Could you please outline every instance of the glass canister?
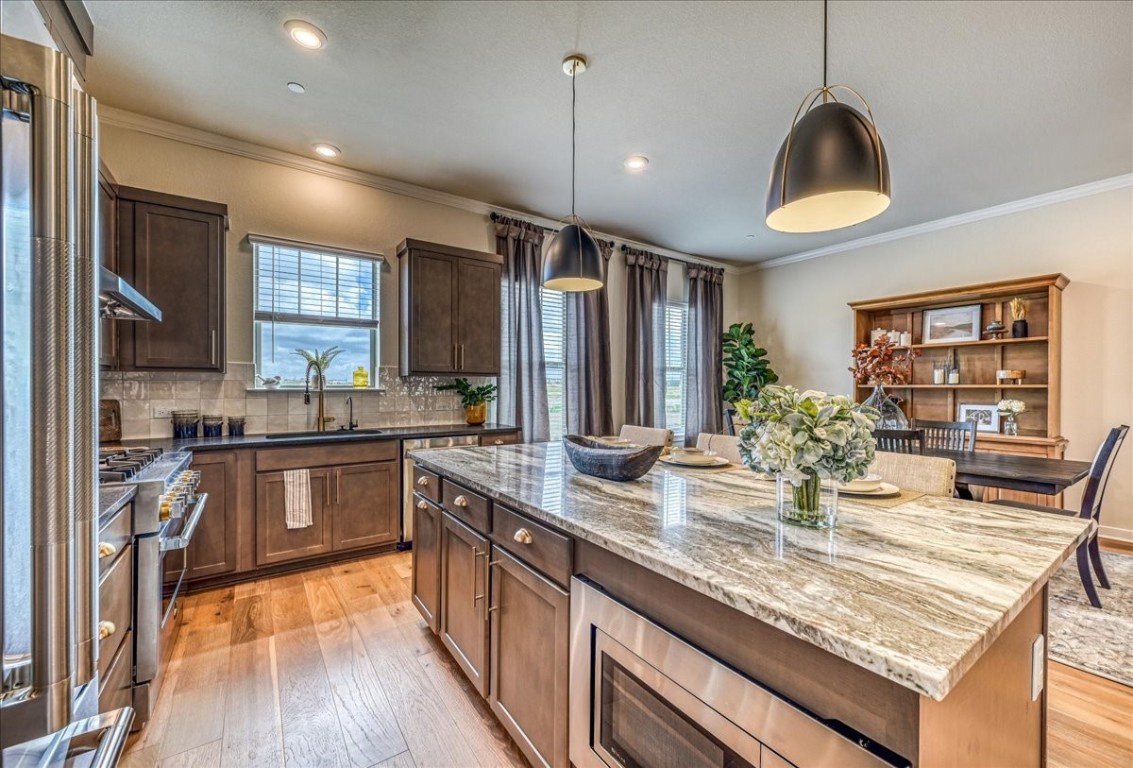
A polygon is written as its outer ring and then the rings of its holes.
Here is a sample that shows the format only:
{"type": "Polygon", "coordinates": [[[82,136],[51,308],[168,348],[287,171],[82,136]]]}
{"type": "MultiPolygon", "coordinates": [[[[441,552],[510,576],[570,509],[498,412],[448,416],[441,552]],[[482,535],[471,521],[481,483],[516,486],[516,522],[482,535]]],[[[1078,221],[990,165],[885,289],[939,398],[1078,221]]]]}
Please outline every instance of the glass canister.
{"type": "Polygon", "coordinates": [[[203,437],[220,437],[222,434],[222,429],[224,418],[222,415],[202,415],[203,433],[203,437]]]}
{"type": "Polygon", "coordinates": [[[245,436],[245,416],[228,416],[228,436],[233,437],[245,436]]]}
{"type": "Polygon", "coordinates": [[[183,438],[194,438],[198,436],[198,430],[199,412],[194,410],[189,411],[172,411],[173,435],[174,439],[183,438]]]}
{"type": "Polygon", "coordinates": [[[359,366],[353,373],[353,388],[367,388],[369,385],[369,374],[367,369],[363,366],[359,366]]]}

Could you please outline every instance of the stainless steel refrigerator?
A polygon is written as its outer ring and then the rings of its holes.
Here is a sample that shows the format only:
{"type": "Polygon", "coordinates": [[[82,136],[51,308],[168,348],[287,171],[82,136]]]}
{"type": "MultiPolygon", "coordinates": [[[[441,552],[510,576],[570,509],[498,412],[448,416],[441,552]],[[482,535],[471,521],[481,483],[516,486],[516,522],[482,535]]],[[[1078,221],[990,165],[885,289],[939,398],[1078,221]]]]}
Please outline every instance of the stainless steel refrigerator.
{"type": "Polygon", "coordinates": [[[57,51],[0,34],[0,78],[3,118],[0,122],[0,195],[3,204],[1,313],[2,321],[0,452],[0,518],[0,638],[3,642],[0,676],[0,739],[4,765],[38,764],[51,752],[57,758],[67,753],[83,765],[114,765],[121,750],[131,714],[129,710],[97,715],[97,608],[95,530],[97,523],[97,390],[96,221],[97,147],[95,102],[77,85],[70,60],[57,51]]]}

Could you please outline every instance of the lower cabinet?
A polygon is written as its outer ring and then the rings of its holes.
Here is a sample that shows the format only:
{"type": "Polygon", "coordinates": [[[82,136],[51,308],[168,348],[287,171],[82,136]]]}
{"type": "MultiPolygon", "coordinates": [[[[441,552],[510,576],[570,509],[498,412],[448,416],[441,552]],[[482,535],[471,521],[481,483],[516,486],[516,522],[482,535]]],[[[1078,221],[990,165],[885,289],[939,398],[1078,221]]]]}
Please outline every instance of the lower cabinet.
{"type": "Polygon", "coordinates": [[[487,601],[489,540],[462,523],[445,511],[441,515],[441,599],[440,632],[441,639],[480,694],[486,697],[488,693],[488,620],[487,601]]]}
{"type": "Polygon", "coordinates": [[[397,462],[375,462],[337,468],[333,470],[334,494],[334,506],[332,539],[334,551],[392,543],[399,538],[399,466],[397,462]]]}
{"type": "Polygon", "coordinates": [[[569,594],[500,548],[492,547],[489,660],[489,702],[491,707],[533,766],[568,766],[568,747],[569,594]]]}
{"type": "Polygon", "coordinates": [[[309,471],[311,506],[311,524],[288,528],[286,518],[285,472],[260,473],[256,479],[256,564],[261,566],[301,559],[332,552],[332,533],[330,520],[332,469],[314,469],[309,471]]]}
{"type": "Polygon", "coordinates": [[[239,502],[237,476],[237,457],[235,451],[210,451],[194,453],[192,469],[200,473],[198,492],[209,494],[208,503],[187,552],[187,579],[191,580],[233,572],[237,567],[238,545],[237,522],[239,502]]]}
{"type": "Polygon", "coordinates": [[[442,512],[437,505],[419,495],[415,495],[413,506],[413,522],[412,573],[411,584],[412,600],[434,634],[439,632],[441,523],[442,512]]]}

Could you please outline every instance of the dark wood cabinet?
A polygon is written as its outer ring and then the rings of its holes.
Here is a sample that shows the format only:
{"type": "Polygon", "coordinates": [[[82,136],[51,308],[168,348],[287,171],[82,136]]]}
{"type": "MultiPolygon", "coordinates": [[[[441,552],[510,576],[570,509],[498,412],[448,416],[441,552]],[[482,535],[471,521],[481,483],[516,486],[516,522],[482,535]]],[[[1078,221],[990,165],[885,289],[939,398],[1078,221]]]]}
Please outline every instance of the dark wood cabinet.
{"type": "Polygon", "coordinates": [[[238,509],[237,456],[235,451],[212,451],[195,453],[191,469],[200,473],[198,492],[208,494],[208,502],[188,549],[188,570],[186,577],[191,580],[233,572],[237,569],[238,521],[238,509]]]}
{"type": "Polygon", "coordinates": [[[309,469],[312,516],[312,524],[306,527],[287,528],[286,515],[284,472],[260,473],[256,479],[256,564],[261,566],[303,559],[332,552],[331,491],[334,470],[328,469],[309,469]]]}
{"type": "Polygon", "coordinates": [[[126,187],[118,187],[118,253],[120,273],[162,310],[162,321],[124,324],[119,326],[120,367],[127,370],[180,370],[225,371],[225,238],[228,206],[126,187]]]}
{"type": "Polygon", "coordinates": [[[442,512],[438,506],[419,495],[415,495],[413,505],[413,533],[411,590],[413,602],[433,632],[439,633],[441,518],[442,512]]]}
{"type": "Polygon", "coordinates": [[[440,633],[442,641],[480,694],[486,697],[488,692],[488,613],[487,608],[489,543],[487,539],[446,512],[441,514],[441,600],[440,633]]]}
{"type": "Polygon", "coordinates": [[[500,334],[502,258],[498,255],[407,239],[398,249],[401,274],[401,375],[465,374],[470,375],[498,375],[500,370],[500,334]]]}
{"type": "Polygon", "coordinates": [[[532,765],[568,768],[569,594],[500,548],[492,548],[493,566],[491,574],[489,688],[489,705],[532,765]]]}
{"type": "MultiPolygon", "coordinates": [[[[105,166],[100,166],[99,181],[98,216],[99,234],[98,232],[99,263],[113,272],[118,272],[118,226],[117,185],[105,166]]],[[[118,367],[118,341],[117,322],[109,319],[99,319],[99,363],[102,368],[112,369],[118,367]]]]}
{"type": "Polygon", "coordinates": [[[334,470],[334,505],[332,531],[333,550],[337,551],[394,542],[399,538],[399,464],[395,461],[343,466],[334,470]]]}

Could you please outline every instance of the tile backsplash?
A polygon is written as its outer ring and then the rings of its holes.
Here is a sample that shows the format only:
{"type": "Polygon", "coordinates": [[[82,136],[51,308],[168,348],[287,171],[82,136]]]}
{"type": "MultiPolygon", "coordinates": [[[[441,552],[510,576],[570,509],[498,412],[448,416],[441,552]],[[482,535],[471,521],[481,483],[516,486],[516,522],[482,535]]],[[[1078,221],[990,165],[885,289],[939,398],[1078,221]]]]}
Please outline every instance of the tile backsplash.
{"type": "MultiPolygon", "coordinates": [[[[251,364],[230,363],[226,374],[174,372],[127,372],[107,371],[102,373],[100,398],[120,400],[123,439],[172,437],[171,419],[157,413],[175,410],[196,410],[202,413],[246,417],[245,431],[250,434],[314,429],[316,401],[314,393],[310,406],[303,404],[303,391],[250,389],[254,371],[251,364]]],[[[381,366],[378,372],[378,390],[329,390],[326,395],[326,415],[336,417],[327,429],[336,429],[347,422],[347,397],[353,397],[354,418],[363,429],[408,425],[462,423],[465,415],[456,393],[435,391],[435,385],[451,382],[452,377],[398,377],[396,366],[381,366]]],[[[472,383],[477,384],[493,380],[472,378],[472,383]]]]}

